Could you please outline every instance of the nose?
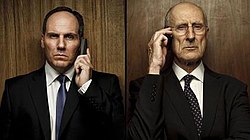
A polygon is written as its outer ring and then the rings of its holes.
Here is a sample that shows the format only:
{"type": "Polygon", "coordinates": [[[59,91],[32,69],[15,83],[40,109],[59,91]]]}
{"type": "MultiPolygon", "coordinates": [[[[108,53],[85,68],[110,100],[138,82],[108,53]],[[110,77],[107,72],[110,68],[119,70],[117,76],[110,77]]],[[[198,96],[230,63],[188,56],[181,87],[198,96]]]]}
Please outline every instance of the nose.
{"type": "Polygon", "coordinates": [[[65,48],[65,44],[64,37],[62,36],[59,37],[58,48],[60,49],[64,49],[65,48]]]}
{"type": "Polygon", "coordinates": [[[187,35],[187,40],[190,42],[194,41],[195,37],[195,34],[193,29],[192,26],[188,26],[187,35]]]}

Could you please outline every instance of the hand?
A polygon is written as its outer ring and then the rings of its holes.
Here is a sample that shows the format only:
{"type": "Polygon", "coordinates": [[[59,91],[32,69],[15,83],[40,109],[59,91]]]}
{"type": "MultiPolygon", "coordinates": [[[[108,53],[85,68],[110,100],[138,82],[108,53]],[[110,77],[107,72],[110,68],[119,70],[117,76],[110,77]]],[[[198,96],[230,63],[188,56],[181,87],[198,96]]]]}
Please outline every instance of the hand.
{"type": "Polygon", "coordinates": [[[164,46],[166,46],[168,42],[168,38],[163,34],[168,34],[172,35],[172,32],[170,27],[159,30],[160,31],[155,32],[155,33],[152,37],[149,43],[148,42],[148,46],[149,66],[149,74],[160,74],[160,71],[161,69],[164,65],[166,61],[165,59],[167,54],[167,48],[164,46]]]}
{"type": "Polygon", "coordinates": [[[74,64],[74,68],[76,72],[76,74],[75,81],[78,87],[80,87],[89,80],[91,79],[91,77],[93,66],[91,63],[91,59],[90,55],[89,48],[87,48],[87,54],[85,55],[79,55],[76,60],[74,64]]]}

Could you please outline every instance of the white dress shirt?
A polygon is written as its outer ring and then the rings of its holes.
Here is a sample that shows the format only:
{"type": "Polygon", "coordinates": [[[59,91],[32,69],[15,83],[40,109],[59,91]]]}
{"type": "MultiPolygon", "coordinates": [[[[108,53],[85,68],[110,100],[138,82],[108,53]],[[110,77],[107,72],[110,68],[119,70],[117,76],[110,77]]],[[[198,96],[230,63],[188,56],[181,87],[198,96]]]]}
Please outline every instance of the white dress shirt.
{"type": "MultiPolygon", "coordinates": [[[[51,136],[51,140],[55,140],[56,132],[56,106],[57,94],[59,89],[61,85],[59,81],[56,79],[60,74],[49,65],[48,62],[46,62],[45,67],[46,80],[47,92],[48,102],[50,117],[51,136]]],[[[68,92],[74,73],[74,67],[71,67],[69,70],[64,73],[64,74],[69,80],[66,81],[66,89],[68,92]]],[[[79,88],[78,92],[82,95],[86,92],[92,80],[91,78],[89,81],[82,85],[83,86],[79,88]]]]}
{"type": "Polygon", "coordinates": [[[191,81],[190,86],[196,96],[197,99],[201,110],[201,114],[203,117],[203,91],[204,75],[204,66],[202,62],[201,62],[198,67],[191,72],[192,73],[187,73],[184,69],[180,68],[176,63],[173,63],[172,67],[175,74],[179,80],[182,88],[184,92],[184,87],[185,81],[184,83],[183,77],[188,74],[195,76],[196,78],[191,81]]]}

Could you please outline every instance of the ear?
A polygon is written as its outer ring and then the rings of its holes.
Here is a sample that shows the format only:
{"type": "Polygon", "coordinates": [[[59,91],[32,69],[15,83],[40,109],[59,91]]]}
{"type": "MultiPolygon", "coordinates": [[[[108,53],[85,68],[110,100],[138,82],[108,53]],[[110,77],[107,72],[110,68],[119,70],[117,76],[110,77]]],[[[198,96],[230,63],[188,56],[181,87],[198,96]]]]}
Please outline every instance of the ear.
{"type": "Polygon", "coordinates": [[[44,36],[45,38],[44,34],[41,34],[41,47],[44,48],[44,36]]]}
{"type": "Polygon", "coordinates": [[[206,30],[205,37],[208,38],[209,28],[210,27],[206,27],[206,30]]]}
{"type": "Polygon", "coordinates": [[[207,27],[206,31],[209,32],[209,27],[207,27]]]}

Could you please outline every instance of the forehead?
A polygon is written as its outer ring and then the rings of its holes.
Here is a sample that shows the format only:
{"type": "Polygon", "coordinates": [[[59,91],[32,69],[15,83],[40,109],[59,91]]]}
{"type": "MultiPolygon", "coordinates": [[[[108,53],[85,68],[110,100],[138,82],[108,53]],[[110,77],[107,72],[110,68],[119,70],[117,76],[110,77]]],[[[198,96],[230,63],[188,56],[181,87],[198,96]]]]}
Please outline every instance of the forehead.
{"type": "Polygon", "coordinates": [[[60,11],[62,12],[57,12],[53,14],[48,18],[46,26],[46,30],[49,31],[51,30],[56,31],[74,31],[74,32],[78,31],[79,26],[78,22],[76,18],[73,14],[70,13],[65,11],[60,11]]]}
{"type": "Polygon", "coordinates": [[[188,3],[186,4],[182,4],[175,6],[172,10],[170,14],[170,20],[173,24],[190,23],[204,23],[205,21],[204,15],[201,9],[198,7],[194,5],[188,3]]]}

